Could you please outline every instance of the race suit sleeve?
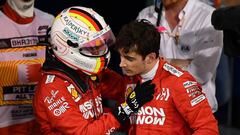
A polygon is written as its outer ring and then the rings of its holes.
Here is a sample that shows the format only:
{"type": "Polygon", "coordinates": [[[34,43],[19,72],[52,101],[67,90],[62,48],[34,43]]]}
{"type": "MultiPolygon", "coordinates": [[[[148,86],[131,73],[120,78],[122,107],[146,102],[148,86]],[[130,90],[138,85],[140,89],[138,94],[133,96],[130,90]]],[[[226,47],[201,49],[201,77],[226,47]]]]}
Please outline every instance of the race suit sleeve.
{"type": "Polygon", "coordinates": [[[125,101],[124,96],[125,89],[124,80],[122,76],[114,71],[110,70],[111,69],[106,69],[104,72],[100,81],[101,93],[103,99],[107,99],[113,101],[115,101],[115,105],[118,104],[119,104],[125,101]]]}
{"type": "Polygon", "coordinates": [[[179,112],[183,117],[193,131],[193,135],[219,135],[218,131],[217,122],[213,115],[210,107],[204,93],[202,93],[202,90],[200,84],[198,84],[192,76],[188,74],[184,74],[182,78],[177,79],[176,84],[173,91],[172,92],[173,97],[173,101],[176,107],[179,112]]]}
{"type": "MultiPolygon", "coordinates": [[[[96,118],[85,119],[84,114],[89,115],[86,113],[82,113],[78,110],[81,110],[80,104],[76,104],[72,98],[72,95],[68,91],[64,85],[64,81],[58,78],[54,83],[50,84],[46,84],[46,82],[40,82],[36,91],[34,99],[34,109],[37,119],[41,126],[41,131],[45,134],[67,134],[90,135],[101,135],[109,133],[117,129],[120,125],[114,116],[110,113],[105,114],[101,114],[96,118]]],[[[90,106],[89,106],[83,96],[79,101],[82,104],[86,104],[84,110],[88,110],[90,106]]]]}

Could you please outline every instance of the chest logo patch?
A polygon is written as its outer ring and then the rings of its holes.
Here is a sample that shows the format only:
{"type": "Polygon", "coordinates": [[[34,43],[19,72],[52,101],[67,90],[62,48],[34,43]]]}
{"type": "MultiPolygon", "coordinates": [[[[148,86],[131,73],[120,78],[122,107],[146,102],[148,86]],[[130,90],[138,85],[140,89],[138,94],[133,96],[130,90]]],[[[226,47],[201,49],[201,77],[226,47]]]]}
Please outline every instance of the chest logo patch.
{"type": "Polygon", "coordinates": [[[162,88],[162,91],[157,95],[156,100],[162,100],[167,101],[170,95],[169,90],[169,88],[162,88]]]}
{"type": "Polygon", "coordinates": [[[71,94],[74,101],[77,102],[81,99],[81,95],[79,93],[71,83],[67,88],[69,93],[71,94]]]}

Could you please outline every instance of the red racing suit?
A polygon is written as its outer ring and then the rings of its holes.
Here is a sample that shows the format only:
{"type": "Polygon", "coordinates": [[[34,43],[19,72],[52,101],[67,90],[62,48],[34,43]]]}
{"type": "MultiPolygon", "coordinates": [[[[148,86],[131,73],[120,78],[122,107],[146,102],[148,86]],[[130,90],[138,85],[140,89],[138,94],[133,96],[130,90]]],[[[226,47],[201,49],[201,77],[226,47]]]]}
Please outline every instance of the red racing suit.
{"type": "MultiPolygon", "coordinates": [[[[130,116],[130,122],[131,124],[129,132],[130,135],[140,134],[143,135],[203,135],[219,135],[218,131],[217,122],[213,115],[210,107],[204,93],[202,93],[201,87],[191,75],[187,72],[181,70],[181,69],[174,67],[162,60],[160,60],[158,68],[156,73],[152,81],[156,86],[153,100],[147,103],[139,109],[138,113],[130,116]]],[[[136,86],[136,82],[140,79],[136,76],[126,80],[128,83],[127,88],[126,95],[136,86]]]]}
{"type": "Polygon", "coordinates": [[[109,134],[119,127],[120,125],[116,118],[110,113],[103,113],[102,102],[102,98],[114,99],[121,100],[121,97],[125,97],[121,93],[123,93],[124,89],[123,80],[121,76],[114,72],[106,69],[99,78],[99,82],[92,81],[91,79],[87,78],[84,73],[79,73],[79,74],[88,87],[87,91],[84,94],[79,87],[75,84],[73,80],[64,74],[58,71],[53,71],[43,72],[41,80],[38,84],[33,102],[34,109],[37,119],[40,124],[42,133],[45,134],[63,134],[94,135],[98,135],[109,134]]]}

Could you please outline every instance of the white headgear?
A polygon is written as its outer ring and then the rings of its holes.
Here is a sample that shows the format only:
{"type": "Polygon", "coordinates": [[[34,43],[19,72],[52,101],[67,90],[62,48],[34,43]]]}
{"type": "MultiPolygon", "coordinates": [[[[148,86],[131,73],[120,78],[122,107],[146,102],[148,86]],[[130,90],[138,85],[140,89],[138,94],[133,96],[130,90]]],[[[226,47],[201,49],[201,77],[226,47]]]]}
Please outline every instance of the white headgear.
{"type": "Polygon", "coordinates": [[[110,52],[108,46],[114,43],[115,39],[110,27],[106,23],[102,17],[90,8],[80,7],[71,7],[64,10],[56,17],[52,26],[51,33],[51,43],[53,47],[53,51],[57,58],[68,66],[76,70],[80,70],[90,75],[97,74],[105,68],[106,68],[109,62],[110,58],[110,52]]]}
{"type": "Polygon", "coordinates": [[[35,0],[7,0],[7,2],[13,10],[15,10],[20,16],[24,18],[29,17],[33,17],[34,13],[34,4],[35,0]]]}

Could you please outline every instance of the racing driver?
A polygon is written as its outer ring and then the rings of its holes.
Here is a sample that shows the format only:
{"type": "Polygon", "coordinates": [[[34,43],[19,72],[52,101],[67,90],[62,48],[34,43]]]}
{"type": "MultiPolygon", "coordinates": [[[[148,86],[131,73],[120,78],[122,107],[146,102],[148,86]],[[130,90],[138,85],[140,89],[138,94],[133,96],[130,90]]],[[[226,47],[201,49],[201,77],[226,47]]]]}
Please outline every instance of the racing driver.
{"type": "Polygon", "coordinates": [[[116,73],[105,68],[107,67],[110,57],[108,46],[114,42],[115,38],[110,28],[105,22],[103,18],[92,9],[83,7],[71,7],[64,10],[56,17],[51,29],[49,38],[51,46],[47,52],[47,57],[42,69],[42,75],[36,89],[34,100],[34,109],[38,123],[40,123],[42,134],[66,134],[89,135],[98,135],[109,134],[113,132],[123,124],[133,112],[137,112],[141,106],[152,99],[153,97],[155,85],[149,81],[137,86],[126,99],[121,95],[124,91],[124,83],[122,77],[116,73]],[[103,98],[118,97],[119,104],[114,107],[112,112],[106,113],[103,114],[103,98]],[[121,101],[121,97],[123,97],[122,103],[121,101]]]}
{"type": "Polygon", "coordinates": [[[145,82],[149,80],[152,80],[156,87],[153,100],[152,100],[141,107],[137,113],[133,113],[130,117],[130,125],[129,135],[133,135],[137,134],[142,135],[219,135],[218,131],[217,122],[213,115],[205,95],[202,91],[200,84],[186,71],[184,71],[177,67],[172,66],[159,57],[159,51],[160,35],[156,28],[146,20],[137,20],[125,25],[120,31],[119,35],[117,37],[115,46],[120,54],[121,61],[120,66],[128,79],[126,95],[127,98],[130,92],[138,87],[138,81],[145,82]]]}

